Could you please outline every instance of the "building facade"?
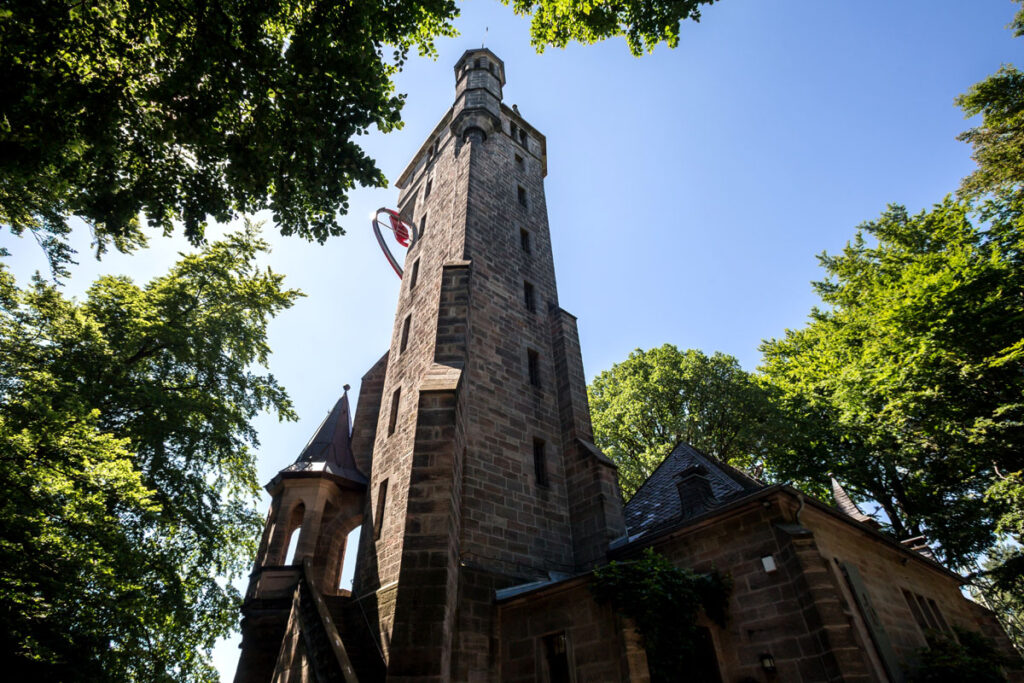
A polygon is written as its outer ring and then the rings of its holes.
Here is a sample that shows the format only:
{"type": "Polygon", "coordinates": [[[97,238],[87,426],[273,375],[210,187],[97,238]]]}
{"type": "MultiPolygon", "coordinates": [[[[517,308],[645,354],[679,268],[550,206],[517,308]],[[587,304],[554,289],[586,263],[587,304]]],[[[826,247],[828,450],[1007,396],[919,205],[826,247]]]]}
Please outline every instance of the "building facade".
{"type": "Polygon", "coordinates": [[[681,445],[625,507],[613,463],[594,446],[575,317],[559,307],[545,202],[546,139],[503,100],[505,65],[489,49],[468,50],[455,66],[456,99],[399,179],[398,211],[420,229],[406,259],[390,348],[362,379],[354,422],[346,392],[297,460],[269,483],[272,504],[243,609],[243,639],[236,681],[377,680],[402,681],[574,681],[649,680],[642,640],[626,621],[590,596],[593,568],[652,546],[681,565],[700,569],[715,565],[736,578],[727,628],[707,626],[707,647],[717,680],[892,680],[900,680],[924,637],[917,617],[926,614],[1002,637],[990,614],[959,596],[958,578],[918,552],[888,540],[865,520],[809,500],[791,488],[769,487],[681,445]],[[357,552],[352,591],[337,589],[343,558],[357,552]],[[358,548],[347,548],[350,531],[361,528],[358,548]],[[765,653],[772,654],[775,672],[763,668],[765,653]]]}

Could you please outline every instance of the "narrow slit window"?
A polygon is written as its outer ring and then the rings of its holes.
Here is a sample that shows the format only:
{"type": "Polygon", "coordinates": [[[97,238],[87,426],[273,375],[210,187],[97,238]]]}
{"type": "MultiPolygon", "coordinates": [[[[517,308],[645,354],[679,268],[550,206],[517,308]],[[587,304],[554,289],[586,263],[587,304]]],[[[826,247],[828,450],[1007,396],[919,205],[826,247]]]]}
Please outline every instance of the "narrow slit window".
{"type": "Polygon", "coordinates": [[[514,156],[516,167],[521,171],[525,169],[525,163],[523,157],[518,154],[514,156]]]}
{"type": "Polygon", "coordinates": [[[400,399],[401,389],[399,386],[393,394],[391,403],[388,430],[388,435],[393,434],[395,430],[397,421],[400,399]]]}
{"type": "Polygon", "coordinates": [[[527,354],[527,365],[529,381],[532,386],[536,387],[540,387],[539,355],[538,352],[532,349],[528,349],[527,354]]]}
{"type": "Polygon", "coordinates": [[[427,213],[424,213],[421,219],[419,227],[419,233],[418,238],[422,238],[425,233],[427,225],[427,217],[428,219],[427,213]]]}
{"type": "Polygon", "coordinates": [[[516,124],[510,121],[510,135],[515,141],[518,137],[518,128],[516,124]]]}
{"type": "Polygon", "coordinates": [[[520,245],[523,252],[528,254],[532,252],[531,237],[529,231],[525,229],[520,229],[520,245]]]}
{"type": "Polygon", "coordinates": [[[526,189],[521,186],[518,186],[517,191],[518,201],[521,206],[526,207],[527,205],[527,193],[526,189]]]}
{"type": "Polygon", "coordinates": [[[535,298],[535,292],[533,284],[529,282],[524,282],[524,304],[527,310],[534,313],[536,309],[535,298]]]}
{"type": "Polygon", "coordinates": [[[403,353],[407,348],[411,324],[411,313],[404,318],[400,341],[400,346],[399,353],[403,353]]]}
{"type": "Polygon", "coordinates": [[[432,179],[428,179],[426,183],[425,190],[425,198],[430,196],[432,189],[432,179]]]}
{"type": "Polygon", "coordinates": [[[384,479],[379,485],[377,497],[376,508],[374,519],[374,538],[379,539],[383,523],[383,518],[386,507],[386,502],[388,487],[388,479],[384,479]]]}
{"type": "Polygon", "coordinates": [[[409,289],[412,290],[416,285],[418,279],[419,263],[419,259],[416,259],[413,264],[410,276],[409,289]]]}
{"type": "Polygon", "coordinates": [[[482,68],[483,63],[483,59],[481,58],[477,58],[475,62],[475,68],[482,68]]]}
{"type": "Polygon", "coordinates": [[[528,144],[528,137],[526,131],[520,128],[519,133],[519,141],[521,145],[525,148],[528,144]]]}
{"type": "Polygon", "coordinates": [[[548,487],[548,477],[546,461],[545,442],[539,439],[535,439],[533,445],[533,456],[535,480],[536,484],[541,487],[548,487]]]}

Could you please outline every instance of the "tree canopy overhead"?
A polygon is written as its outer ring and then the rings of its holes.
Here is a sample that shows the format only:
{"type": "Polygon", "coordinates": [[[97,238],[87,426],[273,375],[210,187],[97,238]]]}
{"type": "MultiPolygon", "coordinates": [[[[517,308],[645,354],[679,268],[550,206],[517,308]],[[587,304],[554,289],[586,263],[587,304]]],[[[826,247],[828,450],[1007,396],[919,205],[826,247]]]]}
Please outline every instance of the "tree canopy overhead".
{"type": "Polygon", "coordinates": [[[109,243],[123,249],[142,243],[138,220],[141,212],[151,225],[170,231],[179,219],[192,242],[200,243],[207,220],[226,221],[238,214],[270,209],[282,233],[320,240],[343,233],[336,214],[346,212],[348,192],[357,185],[384,186],[387,180],[355,140],[374,126],[387,133],[400,124],[401,98],[390,81],[411,48],[430,54],[434,36],[452,34],[451,20],[458,14],[453,0],[336,3],[301,0],[235,0],[228,2],[100,0],[96,2],[26,2],[11,0],[0,3],[0,101],[5,102],[0,127],[0,220],[17,233],[29,230],[41,234],[55,263],[66,257],[67,216],[78,215],[91,224],[101,252],[109,243]]]}
{"type": "Polygon", "coordinates": [[[828,445],[814,456],[799,451],[788,465],[798,471],[830,472],[883,506],[900,537],[926,532],[946,558],[959,566],[993,542],[994,521],[1010,509],[985,495],[991,486],[1024,467],[1024,253],[1024,216],[1020,202],[986,202],[981,208],[949,199],[916,216],[894,205],[877,220],[864,224],[842,254],[819,257],[828,277],[814,285],[826,308],[813,311],[808,326],[763,344],[765,378],[781,393],[792,416],[819,424],[819,439],[828,445]]]}
{"type": "Polygon", "coordinates": [[[235,627],[239,596],[225,580],[247,573],[261,521],[255,511],[257,489],[253,452],[258,437],[249,420],[261,409],[294,418],[289,400],[272,375],[255,371],[268,360],[266,329],[270,318],[291,305],[299,293],[283,288],[281,276],[253,265],[264,245],[251,227],[180,261],[169,273],[141,287],[122,277],[99,278],[81,302],[66,299],[56,287],[39,279],[22,289],[0,268],[0,513],[0,658],[12,669],[42,680],[213,680],[216,676],[208,661],[212,644],[235,627]]]}
{"type": "MultiPolygon", "coordinates": [[[[383,187],[387,179],[357,141],[373,127],[387,133],[399,126],[403,96],[395,92],[392,80],[411,50],[433,55],[435,38],[455,34],[452,22],[459,15],[454,0],[365,0],[343,3],[308,0],[233,0],[229,2],[101,0],[93,2],[0,2],[0,220],[16,234],[33,233],[44,247],[55,273],[64,274],[72,253],[67,243],[69,216],[79,216],[91,226],[98,254],[111,246],[125,251],[145,243],[139,220],[169,233],[180,220],[190,241],[201,244],[207,220],[224,221],[268,208],[282,233],[321,241],[344,232],[338,218],[347,212],[349,192],[357,186],[383,187]]],[[[573,2],[504,0],[521,14],[533,15],[533,41],[538,48],[623,35],[636,55],[660,42],[677,45],[680,20],[699,18],[699,6],[711,0],[690,0],[667,4],[606,0],[582,5],[573,2]]]]}
{"type": "Polygon", "coordinates": [[[666,344],[658,348],[633,351],[626,360],[599,374],[587,388],[596,442],[618,465],[620,486],[627,498],[642,484],[678,442],[684,441],[733,465],[748,466],[759,460],[774,439],[779,437],[781,425],[766,392],[751,375],[743,370],[734,357],[719,353],[710,357],[697,350],[679,351],[674,345],[666,344]]]}

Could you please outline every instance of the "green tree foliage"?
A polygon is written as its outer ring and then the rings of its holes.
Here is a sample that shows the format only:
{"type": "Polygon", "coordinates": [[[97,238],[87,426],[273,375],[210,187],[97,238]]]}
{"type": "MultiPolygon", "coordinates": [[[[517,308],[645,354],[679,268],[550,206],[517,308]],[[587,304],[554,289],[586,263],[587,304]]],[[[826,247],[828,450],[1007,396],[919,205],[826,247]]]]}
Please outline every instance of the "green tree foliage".
{"type": "Polygon", "coordinates": [[[356,185],[385,186],[386,178],[355,141],[373,126],[385,132],[399,126],[403,97],[395,93],[391,79],[412,47],[430,54],[434,36],[453,33],[450,21],[458,14],[453,0],[329,2],[298,0],[239,0],[209,3],[190,0],[27,2],[23,0],[0,0],[0,99],[4,104],[0,125],[0,220],[16,233],[35,232],[57,269],[69,257],[66,216],[78,215],[91,224],[100,252],[110,244],[125,250],[144,242],[137,223],[141,211],[150,223],[169,233],[179,219],[192,242],[200,243],[208,216],[223,222],[236,215],[270,208],[282,232],[319,240],[343,233],[335,215],[347,209],[347,193],[356,185]]]}
{"type": "MultiPolygon", "coordinates": [[[[32,233],[43,246],[56,274],[67,275],[69,215],[81,216],[91,227],[99,254],[111,246],[126,251],[144,243],[139,216],[167,233],[180,221],[192,243],[201,243],[207,220],[225,221],[242,213],[270,209],[282,233],[319,241],[344,232],[337,215],[347,212],[349,191],[357,185],[382,187],[387,180],[356,141],[373,127],[385,132],[398,128],[404,96],[395,93],[392,80],[412,48],[424,55],[433,54],[435,37],[455,34],[452,22],[458,14],[454,0],[323,2],[312,0],[238,0],[210,3],[191,0],[29,2],[25,0],[0,1],[0,218],[15,234],[32,233]]],[[[539,49],[624,35],[632,52],[640,54],[662,41],[673,47],[678,43],[680,20],[699,20],[702,0],[661,3],[606,0],[583,4],[561,0],[506,0],[519,13],[533,16],[533,42],[539,49]]]]}
{"type": "Polygon", "coordinates": [[[1024,570],[1020,566],[1024,559],[1024,550],[1019,546],[1014,546],[1007,543],[1001,543],[988,550],[980,568],[973,577],[968,589],[979,602],[995,612],[1009,637],[1019,652],[1024,656],[1024,570]]]}
{"type": "Polygon", "coordinates": [[[512,5],[518,14],[532,17],[531,26],[531,42],[541,52],[546,46],[563,47],[574,41],[589,44],[615,36],[624,36],[630,50],[636,56],[652,51],[656,45],[663,42],[672,48],[678,46],[681,21],[690,20],[700,22],[702,5],[711,5],[716,0],[675,0],[671,2],[653,2],[642,0],[601,0],[583,3],[572,0],[502,0],[512,5]]]}
{"type": "Polygon", "coordinates": [[[254,371],[269,360],[265,331],[270,318],[293,303],[298,292],[282,288],[282,277],[254,264],[265,245],[252,226],[181,260],[166,274],[141,287],[122,277],[99,278],[81,302],[65,298],[57,288],[37,278],[28,288],[18,288],[7,270],[0,270],[0,491],[0,652],[8,668],[42,680],[216,680],[207,656],[215,640],[233,628],[240,596],[219,577],[238,577],[245,571],[261,524],[254,511],[257,489],[252,448],[258,441],[249,420],[262,409],[293,418],[290,400],[272,376],[254,371]]]}
{"type": "Polygon", "coordinates": [[[749,466],[759,459],[779,436],[781,424],[765,389],[730,356],[718,352],[709,357],[697,350],[680,351],[673,345],[668,344],[646,351],[636,350],[624,361],[599,374],[587,388],[596,442],[619,466],[620,485],[627,498],[640,486],[679,441],[684,441],[709,454],[736,466],[749,466]]]}
{"type": "MultiPolygon", "coordinates": [[[[973,156],[979,168],[963,180],[961,192],[970,197],[992,192],[1020,191],[1024,178],[1024,74],[1012,65],[1002,67],[997,73],[974,85],[968,92],[957,99],[957,103],[968,116],[982,115],[982,124],[959,135],[958,139],[971,143],[974,149],[973,156]]],[[[1017,37],[1024,36],[1024,9],[1020,9],[1010,26],[1017,37]]]]}
{"type": "Polygon", "coordinates": [[[647,547],[641,559],[627,562],[613,562],[595,570],[591,591],[599,601],[611,603],[616,611],[633,620],[643,639],[652,681],[707,680],[700,674],[711,673],[695,670],[703,661],[696,655],[697,643],[697,618],[702,611],[712,620],[724,627],[726,623],[728,602],[732,587],[731,579],[714,571],[708,574],[700,574],[675,566],[665,557],[647,547]]]}
{"type": "Polygon", "coordinates": [[[881,503],[899,536],[926,532],[946,559],[960,566],[991,545],[999,520],[1010,525],[1005,531],[1020,534],[1019,515],[1010,494],[998,496],[991,492],[1018,480],[1024,464],[1024,217],[1021,200],[990,201],[977,208],[948,198],[930,210],[913,216],[900,206],[890,207],[878,220],[863,224],[841,254],[820,256],[828,278],[814,285],[826,308],[813,310],[808,326],[763,343],[765,377],[780,393],[786,410],[804,422],[817,423],[825,448],[799,454],[788,463],[800,472],[835,473],[848,487],[881,503]]]}

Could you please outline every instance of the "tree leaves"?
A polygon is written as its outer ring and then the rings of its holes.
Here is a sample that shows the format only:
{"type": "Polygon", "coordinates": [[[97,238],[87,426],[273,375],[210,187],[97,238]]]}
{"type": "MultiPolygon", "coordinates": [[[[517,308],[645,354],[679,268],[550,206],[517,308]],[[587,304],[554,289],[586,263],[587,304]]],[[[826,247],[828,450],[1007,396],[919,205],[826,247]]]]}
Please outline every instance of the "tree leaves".
{"type": "Polygon", "coordinates": [[[783,426],[778,420],[767,393],[750,374],[742,370],[735,358],[718,352],[709,357],[696,350],[681,351],[667,344],[647,351],[636,350],[624,361],[599,374],[587,388],[596,442],[619,465],[619,479],[624,495],[631,496],[679,441],[685,441],[715,457],[737,466],[750,466],[778,441],[783,439],[783,426]]]}
{"type": "Polygon", "coordinates": [[[656,45],[663,42],[672,49],[678,45],[681,21],[690,20],[700,22],[702,5],[711,5],[716,0],[675,0],[668,2],[651,2],[643,0],[598,0],[590,2],[579,2],[575,0],[502,0],[512,6],[518,15],[531,16],[531,43],[541,52],[547,45],[563,48],[573,41],[589,44],[611,37],[624,36],[632,55],[639,56],[653,50],[656,45]]]}
{"type": "Polygon", "coordinates": [[[435,36],[453,34],[451,20],[458,14],[453,1],[321,3],[298,0],[238,0],[216,3],[162,0],[142,3],[118,0],[81,3],[5,1],[0,6],[0,100],[5,103],[0,125],[0,220],[16,233],[36,233],[58,274],[70,256],[66,241],[68,215],[78,215],[91,224],[99,253],[112,246],[125,251],[145,243],[139,228],[140,214],[153,226],[170,233],[180,220],[190,241],[201,244],[207,220],[226,221],[240,214],[270,209],[283,234],[319,240],[344,233],[336,214],[347,209],[347,192],[357,185],[385,186],[385,177],[352,139],[374,127],[386,132],[400,125],[401,96],[395,95],[391,79],[411,48],[428,55],[435,36]]]}
{"type": "Polygon", "coordinates": [[[864,224],[841,254],[820,256],[829,278],[815,285],[827,309],[814,311],[808,326],[763,344],[765,378],[779,391],[789,414],[804,421],[812,411],[822,415],[819,434],[831,444],[811,458],[805,451],[803,469],[833,473],[860,494],[870,496],[884,507],[899,536],[926,532],[947,560],[961,565],[992,543],[996,519],[1010,509],[985,492],[998,475],[1021,470],[1022,423],[1019,416],[1024,388],[1024,366],[1018,349],[1024,336],[1024,267],[1021,238],[1024,216],[1014,204],[989,202],[979,209],[969,203],[948,198],[928,211],[912,216],[902,207],[892,206],[877,220],[864,224]]]}
{"type": "Polygon", "coordinates": [[[169,273],[141,288],[125,278],[101,277],[81,303],[64,298],[57,288],[39,279],[19,290],[6,270],[0,270],[0,481],[6,494],[0,504],[0,648],[19,668],[49,680],[216,680],[207,656],[216,639],[233,628],[240,596],[216,577],[238,577],[246,571],[260,523],[253,508],[257,489],[251,448],[258,443],[250,419],[263,409],[292,419],[291,403],[272,375],[256,373],[255,367],[267,363],[266,327],[270,318],[291,305],[299,293],[284,288],[281,276],[254,264],[266,247],[251,224],[246,229],[181,260],[169,273]]]}

